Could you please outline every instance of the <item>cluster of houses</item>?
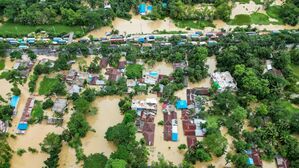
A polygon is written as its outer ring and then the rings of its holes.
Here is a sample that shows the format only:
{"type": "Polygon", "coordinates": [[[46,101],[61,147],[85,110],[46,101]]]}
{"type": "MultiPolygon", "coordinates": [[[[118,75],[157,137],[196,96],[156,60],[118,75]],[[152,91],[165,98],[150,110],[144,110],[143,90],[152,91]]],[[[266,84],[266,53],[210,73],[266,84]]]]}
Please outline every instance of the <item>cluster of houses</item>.
{"type": "Polygon", "coordinates": [[[144,137],[145,141],[147,145],[152,146],[154,143],[155,130],[155,126],[154,122],[155,116],[157,112],[157,105],[158,103],[156,99],[154,98],[148,98],[144,100],[132,100],[132,102],[131,109],[135,110],[137,114],[138,117],[136,121],[136,125],[138,129],[138,131],[142,133],[144,137]]]}
{"type": "Polygon", "coordinates": [[[164,140],[167,141],[174,141],[174,142],[178,141],[178,125],[177,114],[173,105],[170,105],[166,103],[165,102],[162,106],[163,117],[164,123],[164,132],[163,130],[164,140]]]}
{"type": "Polygon", "coordinates": [[[16,61],[13,67],[13,69],[19,71],[21,75],[21,79],[22,78],[24,79],[28,77],[34,65],[34,63],[27,55],[23,54],[22,57],[22,59],[18,60],[20,59],[16,60],[16,61]]]}

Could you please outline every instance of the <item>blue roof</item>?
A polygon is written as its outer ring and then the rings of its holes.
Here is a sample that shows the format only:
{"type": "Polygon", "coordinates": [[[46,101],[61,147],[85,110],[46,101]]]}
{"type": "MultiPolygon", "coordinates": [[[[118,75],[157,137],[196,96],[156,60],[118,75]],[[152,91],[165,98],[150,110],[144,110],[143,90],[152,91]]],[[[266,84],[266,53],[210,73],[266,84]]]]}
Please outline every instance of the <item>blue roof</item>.
{"type": "Polygon", "coordinates": [[[159,75],[158,72],[153,71],[148,74],[153,77],[157,77],[159,75]]]}
{"type": "Polygon", "coordinates": [[[245,153],[249,155],[253,154],[252,153],[252,150],[248,149],[250,150],[245,150],[245,153]]]}
{"type": "Polygon", "coordinates": [[[153,6],[149,5],[148,4],[147,9],[148,11],[152,11],[153,10],[153,6]]]}
{"type": "Polygon", "coordinates": [[[141,37],[142,38],[138,38],[138,42],[144,43],[145,41],[145,39],[141,37]]]}
{"type": "Polygon", "coordinates": [[[26,123],[19,123],[18,125],[18,129],[21,130],[27,130],[28,126],[28,124],[26,123]]]}
{"type": "Polygon", "coordinates": [[[252,158],[248,158],[247,163],[249,165],[254,165],[254,162],[252,158]]]}
{"type": "Polygon", "coordinates": [[[138,10],[140,14],[142,14],[146,13],[146,4],[142,3],[144,4],[140,4],[138,10]]]}
{"type": "Polygon", "coordinates": [[[178,141],[178,133],[172,133],[172,141],[178,141]]]}
{"type": "Polygon", "coordinates": [[[10,106],[14,108],[16,107],[20,98],[19,96],[12,96],[11,100],[10,101],[10,106]]]}
{"type": "Polygon", "coordinates": [[[187,101],[185,100],[178,100],[176,103],[176,108],[179,109],[186,109],[187,107],[187,101]]]}

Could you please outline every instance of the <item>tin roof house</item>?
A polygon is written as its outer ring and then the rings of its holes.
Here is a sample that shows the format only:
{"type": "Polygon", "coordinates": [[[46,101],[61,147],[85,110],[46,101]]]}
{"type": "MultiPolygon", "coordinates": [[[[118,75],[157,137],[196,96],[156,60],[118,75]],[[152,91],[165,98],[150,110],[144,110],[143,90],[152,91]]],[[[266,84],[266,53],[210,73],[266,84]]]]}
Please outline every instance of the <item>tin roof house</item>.
{"type": "Polygon", "coordinates": [[[217,88],[219,92],[223,92],[225,90],[229,89],[234,91],[237,90],[237,85],[230,73],[231,72],[226,71],[224,72],[216,72],[212,74],[212,76],[213,84],[216,85],[217,88]]]}
{"type": "Polygon", "coordinates": [[[67,100],[65,99],[57,99],[54,103],[53,108],[52,106],[52,111],[59,113],[64,113],[64,111],[67,105],[67,100]]]}

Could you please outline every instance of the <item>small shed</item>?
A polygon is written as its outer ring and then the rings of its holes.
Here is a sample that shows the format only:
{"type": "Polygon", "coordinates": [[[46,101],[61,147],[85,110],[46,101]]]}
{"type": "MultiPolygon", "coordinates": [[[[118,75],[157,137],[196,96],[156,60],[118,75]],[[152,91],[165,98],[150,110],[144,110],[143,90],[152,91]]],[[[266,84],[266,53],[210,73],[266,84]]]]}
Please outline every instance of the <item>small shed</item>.
{"type": "Polygon", "coordinates": [[[189,148],[190,148],[196,145],[197,140],[195,136],[187,136],[187,144],[189,148]]]}
{"type": "Polygon", "coordinates": [[[178,100],[176,103],[176,108],[179,109],[187,109],[188,105],[187,106],[187,101],[185,100],[178,100]]]}

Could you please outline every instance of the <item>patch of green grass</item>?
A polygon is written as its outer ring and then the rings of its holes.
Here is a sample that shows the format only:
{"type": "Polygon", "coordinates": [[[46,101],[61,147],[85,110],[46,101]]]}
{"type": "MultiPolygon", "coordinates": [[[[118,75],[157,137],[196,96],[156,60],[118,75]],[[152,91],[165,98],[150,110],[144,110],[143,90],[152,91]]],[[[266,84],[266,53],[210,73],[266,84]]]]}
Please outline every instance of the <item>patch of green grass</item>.
{"type": "MultiPolygon", "coordinates": [[[[293,104],[288,101],[280,101],[280,105],[282,106],[289,111],[289,114],[299,113],[299,108],[296,108],[293,104]]],[[[289,115],[290,117],[292,116],[290,115],[289,115]]]]}
{"type": "Polygon", "coordinates": [[[42,108],[42,103],[40,102],[36,102],[32,111],[31,115],[31,119],[29,119],[33,122],[31,123],[36,123],[41,122],[43,118],[44,112],[42,108]]]}
{"type": "Polygon", "coordinates": [[[189,20],[174,20],[175,25],[180,28],[187,28],[202,29],[206,27],[215,27],[215,25],[210,21],[205,21],[189,20]]]}
{"type": "Polygon", "coordinates": [[[254,12],[256,13],[254,13],[250,15],[251,19],[251,23],[253,24],[257,24],[264,25],[270,24],[269,17],[267,15],[260,13],[254,12]]]}
{"type": "Polygon", "coordinates": [[[3,70],[5,67],[5,60],[4,59],[0,59],[0,70],[3,70]]]}
{"type": "Polygon", "coordinates": [[[39,91],[38,90],[39,95],[46,95],[50,93],[53,87],[54,87],[59,83],[59,79],[53,78],[43,77],[45,78],[41,81],[39,91]]]}
{"type": "Polygon", "coordinates": [[[279,15],[281,10],[281,6],[273,5],[275,6],[271,6],[267,9],[266,10],[267,15],[272,18],[277,20],[279,22],[275,22],[273,23],[279,24],[283,24],[283,22],[279,15]]]}
{"type": "Polygon", "coordinates": [[[35,26],[29,25],[24,25],[12,23],[4,23],[4,24],[0,26],[0,36],[8,37],[9,36],[14,37],[19,36],[26,35],[37,30],[42,30],[46,31],[51,34],[55,35],[64,34],[71,32],[74,32],[77,36],[81,35],[81,36],[87,33],[85,29],[80,26],[75,26],[55,25],[39,25],[35,26]]]}
{"type": "Polygon", "coordinates": [[[233,25],[247,25],[251,24],[251,19],[250,15],[242,14],[238,15],[236,15],[229,23],[233,25]]]}
{"type": "Polygon", "coordinates": [[[252,15],[240,14],[241,15],[236,15],[235,18],[230,21],[229,24],[234,25],[246,25],[255,24],[262,25],[266,25],[270,24],[269,16],[268,16],[264,14],[255,12],[256,13],[250,14],[252,15]]]}

